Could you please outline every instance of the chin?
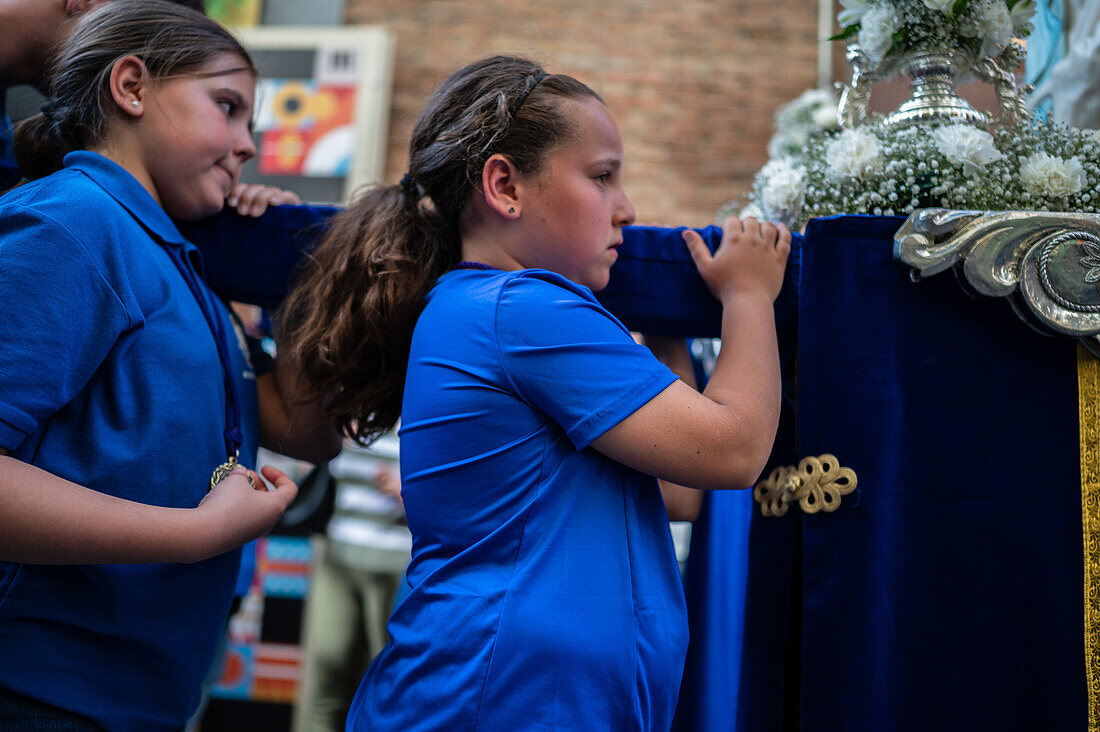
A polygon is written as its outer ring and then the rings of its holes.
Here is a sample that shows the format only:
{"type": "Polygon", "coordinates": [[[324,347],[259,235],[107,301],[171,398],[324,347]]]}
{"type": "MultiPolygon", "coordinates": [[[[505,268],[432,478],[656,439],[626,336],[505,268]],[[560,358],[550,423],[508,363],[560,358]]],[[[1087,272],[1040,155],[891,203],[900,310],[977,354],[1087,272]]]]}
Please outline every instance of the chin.
{"type": "Polygon", "coordinates": [[[165,208],[171,218],[180,221],[194,221],[212,216],[220,212],[225,204],[224,199],[215,202],[193,202],[188,204],[165,208]]]}
{"type": "Polygon", "coordinates": [[[589,287],[594,293],[602,290],[608,285],[610,277],[609,278],[609,273],[605,273],[601,278],[594,278],[582,283],[589,287]]]}

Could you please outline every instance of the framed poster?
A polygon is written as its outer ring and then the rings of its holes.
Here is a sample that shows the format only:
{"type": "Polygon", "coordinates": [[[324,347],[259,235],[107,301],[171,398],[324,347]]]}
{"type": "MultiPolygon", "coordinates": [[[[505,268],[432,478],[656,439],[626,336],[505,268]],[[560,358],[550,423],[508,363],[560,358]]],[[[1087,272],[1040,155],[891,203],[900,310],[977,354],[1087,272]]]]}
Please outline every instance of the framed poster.
{"type": "Polygon", "coordinates": [[[356,188],[382,180],[386,156],[393,64],[393,39],[390,33],[378,26],[345,26],[317,28],[254,27],[235,31],[252,54],[260,74],[257,91],[254,138],[258,154],[242,171],[242,181],[268,184],[295,191],[305,202],[344,204],[356,188]]]}

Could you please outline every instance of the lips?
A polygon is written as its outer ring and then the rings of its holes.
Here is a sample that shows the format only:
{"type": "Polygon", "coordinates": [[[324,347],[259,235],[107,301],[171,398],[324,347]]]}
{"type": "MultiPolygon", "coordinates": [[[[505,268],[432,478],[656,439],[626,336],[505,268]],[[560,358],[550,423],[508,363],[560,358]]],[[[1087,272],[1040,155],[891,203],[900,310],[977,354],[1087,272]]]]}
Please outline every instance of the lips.
{"type": "Polygon", "coordinates": [[[227,178],[226,189],[227,192],[232,187],[235,177],[230,171],[220,164],[216,164],[214,167],[224,173],[227,178]]]}

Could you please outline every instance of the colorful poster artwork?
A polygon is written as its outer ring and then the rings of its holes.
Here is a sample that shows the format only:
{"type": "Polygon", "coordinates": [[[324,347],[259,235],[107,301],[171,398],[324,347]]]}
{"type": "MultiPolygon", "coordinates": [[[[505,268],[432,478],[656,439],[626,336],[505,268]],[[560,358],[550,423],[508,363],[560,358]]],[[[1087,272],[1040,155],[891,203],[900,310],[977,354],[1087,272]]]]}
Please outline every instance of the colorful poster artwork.
{"type": "Polygon", "coordinates": [[[259,111],[256,122],[256,130],[260,137],[258,167],[262,175],[291,175],[311,177],[343,177],[349,173],[354,147],[354,131],[353,124],[356,92],[354,84],[324,84],[311,80],[263,79],[261,83],[259,111]]]}
{"type": "Polygon", "coordinates": [[[224,25],[240,28],[245,27],[254,27],[259,23],[261,16],[262,0],[206,0],[205,7],[208,15],[224,25]]]}
{"type": "Polygon", "coordinates": [[[225,648],[218,663],[221,670],[210,691],[211,698],[260,701],[291,704],[297,696],[301,673],[302,650],[298,642],[277,642],[269,639],[274,633],[267,632],[267,601],[277,598],[304,602],[308,593],[314,555],[307,537],[270,535],[258,540],[256,546],[256,568],[249,593],[243,598],[239,609],[229,620],[225,648]]]}

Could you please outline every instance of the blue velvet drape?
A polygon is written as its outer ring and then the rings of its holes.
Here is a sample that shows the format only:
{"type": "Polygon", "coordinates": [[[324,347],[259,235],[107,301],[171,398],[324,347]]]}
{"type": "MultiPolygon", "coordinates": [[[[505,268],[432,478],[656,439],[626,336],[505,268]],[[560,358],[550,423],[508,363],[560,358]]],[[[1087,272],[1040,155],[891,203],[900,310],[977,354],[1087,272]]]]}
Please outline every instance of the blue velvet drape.
{"type": "MultiPolygon", "coordinates": [[[[859,475],[859,488],[835,513],[804,516],[795,507],[783,518],[763,518],[744,493],[712,493],[694,533],[687,578],[692,634],[677,723],[681,730],[919,731],[976,730],[1082,730],[1087,716],[1083,644],[1083,571],[1075,353],[1072,341],[1039,336],[1016,318],[1005,301],[971,297],[950,273],[916,283],[890,255],[898,218],[846,216],[815,220],[794,243],[787,281],[776,307],[784,380],[784,408],[772,464],[795,464],[801,456],[830,452],[859,475]]],[[[717,337],[721,310],[704,288],[676,231],[633,226],[601,300],[633,330],[685,337],[717,337]]],[[[260,219],[272,239],[253,238],[251,224],[203,222],[187,232],[203,249],[213,283],[232,297],[270,306],[285,293],[287,270],[333,210],[281,206],[260,219]]],[[[713,247],[721,235],[713,226],[702,233],[713,247]]]]}
{"type": "MultiPolygon", "coordinates": [[[[1006,301],[971,297],[950,273],[915,283],[892,257],[892,237],[902,219],[851,216],[815,220],[795,243],[787,285],[776,307],[784,360],[786,409],[773,463],[794,463],[800,456],[832,453],[859,475],[859,489],[835,513],[764,518],[753,509],[744,586],[736,580],[745,547],[729,494],[711,494],[693,541],[689,572],[692,641],[678,721],[683,730],[1084,730],[1087,712],[1083,651],[1083,582],[1075,350],[1071,340],[1042,337],[1017,320],[1006,301]],[[743,612],[744,635],[735,627],[743,612]]],[[[628,326],[686,335],[711,335],[715,307],[694,295],[651,298],[661,304],[628,326]]],[[[633,261],[626,250],[603,300],[614,310],[627,312],[616,276],[635,283],[663,250],[643,240],[633,261]]],[[[691,277],[687,273],[669,291],[686,292],[691,277]]],[[[665,255],[683,261],[670,245],[665,255]]]]}

